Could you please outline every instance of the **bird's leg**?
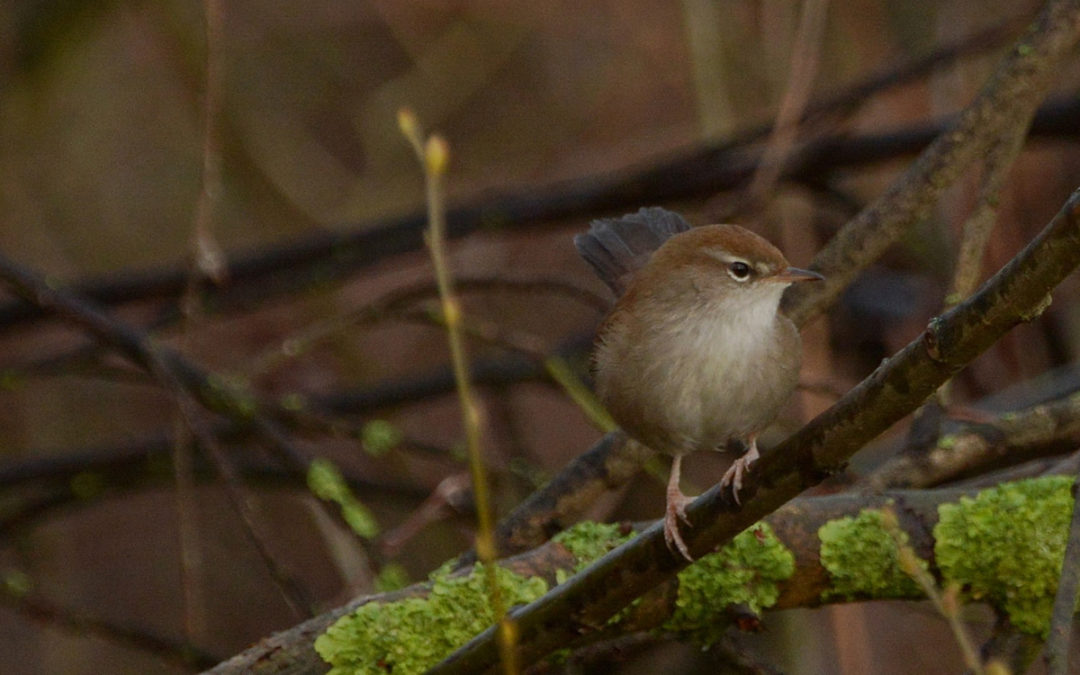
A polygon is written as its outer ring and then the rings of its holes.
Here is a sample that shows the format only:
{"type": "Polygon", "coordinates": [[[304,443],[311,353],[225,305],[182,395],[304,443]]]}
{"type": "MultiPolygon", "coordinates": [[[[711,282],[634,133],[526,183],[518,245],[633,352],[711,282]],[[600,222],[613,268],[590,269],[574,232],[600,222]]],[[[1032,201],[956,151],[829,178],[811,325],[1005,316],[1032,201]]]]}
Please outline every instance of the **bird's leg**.
{"type": "Polygon", "coordinates": [[[686,515],[685,508],[691,499],[682,493],[679,486],[681,467],[681,454],[676,454],[673,458],[666,494],[666,508],[664,522],[664,537],[669,549],[676,549],[689,561],[693,563],[693,559],[679,532],[678,528],[680,519],[689,526],[689,521],[686,515]]]}
{"type": "Polygon", "coordinates": [[[756,443],[756,438],[757,434],[753,434],[748,437],[748,447],[745,453],[741,456],[735,459],[732,464],[725,473],[720,482],[721,488],[732,485],[732,493],[736,504],[741,504],[739,497],[739,492],[742,487],[742,481],[744,474],[748,473],[750,469],[750,465],[760,457],[756,443]]]}

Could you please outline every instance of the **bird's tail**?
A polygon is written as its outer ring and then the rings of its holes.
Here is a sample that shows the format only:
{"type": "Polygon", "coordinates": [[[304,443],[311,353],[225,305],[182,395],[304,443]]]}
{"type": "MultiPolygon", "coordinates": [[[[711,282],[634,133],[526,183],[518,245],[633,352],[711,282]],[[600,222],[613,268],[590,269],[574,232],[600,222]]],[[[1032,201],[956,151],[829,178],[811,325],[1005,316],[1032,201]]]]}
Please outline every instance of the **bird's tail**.
{"type": "Polygon", "coordinates": [[[574,237],[574,244],[582,258],[591,265],[595,272],[618,296],[623,293],[633,273],[645,265],[652,253],[673,235],[691,229],[691,225],[678,214],[659,207],[647,207],[619,218],[598,219],[592,222],[589,230],[574,237]]]}

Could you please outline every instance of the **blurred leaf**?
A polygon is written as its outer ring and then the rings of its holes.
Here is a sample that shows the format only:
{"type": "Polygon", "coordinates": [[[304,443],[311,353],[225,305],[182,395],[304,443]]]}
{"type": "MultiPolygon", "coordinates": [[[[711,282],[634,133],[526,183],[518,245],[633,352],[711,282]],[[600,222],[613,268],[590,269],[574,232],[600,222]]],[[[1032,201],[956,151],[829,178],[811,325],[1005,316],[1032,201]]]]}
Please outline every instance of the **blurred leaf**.
{"type": "Polygon", "coordinates": [[[9,594],[19,597],[25,596],[32,590],[33,584],[30,576],[21,570],[13,569],[9,569],[3,573],[3,583],[6,590],[9,594]]]}
{"type": "Polygon", "coordinates": [[[410,581],[408,574],[404,567],[397,563],[389,563],[380,570],[374,582],[374,588],[377,593],[384,593],[398,590],[409,585],[410,581]]]}
{"type": "Polygon", "coordinates": [[[391,423],[385,420],[372,420],[364,425],[361,433],[362,443],[365,451],[372,456],[382,456],[401,443],[403,439],[403,433],[391,423]]]}
{"type": "Polygon", "coordinates": [[[325,501],[336,503],[341,510],[342,517],[357,535],[365,539],[372,539],[377,535],[379,530],[377,522],[373,515],[352,492],[340,471],[334,463],[324,458],[313,460],[308,469],[307,480],[309,488],[315,496],[325,501]]]}

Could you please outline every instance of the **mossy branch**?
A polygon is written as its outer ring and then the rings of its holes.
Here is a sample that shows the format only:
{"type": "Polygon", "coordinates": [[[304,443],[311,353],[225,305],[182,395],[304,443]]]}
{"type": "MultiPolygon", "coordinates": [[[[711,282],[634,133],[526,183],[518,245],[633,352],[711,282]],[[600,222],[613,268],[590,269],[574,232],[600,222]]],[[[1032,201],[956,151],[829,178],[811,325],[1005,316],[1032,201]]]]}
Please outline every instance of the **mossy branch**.
{"type": "MultiPolygon", "coordinates": [[[[932,562],[926,569],[944,584],[955,583],[966,589],[965,600],[988,601],[1030,634],[1041,636],[1047,625],[1071,507],[1068,478],[1054,477],[1017,482],[979,491],[954,489],[892,492],[876,495],[850,494],[796,499],[775,512],[719,554],[712,554],[654,590],[613,622],[594,625],[587,640],[604,641],[640,631],[654,630],[703,643],[717,642],[736,618],[746,619],[749,612],[865,600],[924,599],[924,594],[901,567],[900,552],[880,512],[891,507],[907,533],[906,546],[918,557],[932,562]],[[1012,565],[980,565],[981,560],[1014,560],[1012,565]]],[[[470,606],[485,595],[473,569],[449,575],[443,569],[431,581],[389,594],[365,597],[271,638],[210,672],[222,675],[241,672],[310,673],[323,671],[311,643],[335,621],[342,622],[320,648],[339,655],[356,672],[375,671],[391,651],[404,661],[394,661],[395,673],[429,666],[412,655],[431,654],[431,637],[445,621],[454,624],[446,630],[460,636],[461,618],[455,607],[470,606]],[[439,593],[467,594],[424,605],[424,601],[438,584],[439,593]]],[[[535,550],[501,562],[516,593],[535,593],[537,583],[552,587],[634,534],[622,526],[582,523],[535,550]]]]}

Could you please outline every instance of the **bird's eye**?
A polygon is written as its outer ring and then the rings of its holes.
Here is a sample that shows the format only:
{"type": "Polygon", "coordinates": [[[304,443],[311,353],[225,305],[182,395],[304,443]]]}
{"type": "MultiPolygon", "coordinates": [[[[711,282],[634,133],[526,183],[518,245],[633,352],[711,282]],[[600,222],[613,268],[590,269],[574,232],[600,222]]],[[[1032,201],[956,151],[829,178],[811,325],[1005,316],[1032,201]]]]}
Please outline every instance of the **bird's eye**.
{"type": "Polygon", "coordinates": [[[748,280],[751,274],[751,267],[746,262],[740,261],[734,261],[728,267],[728,271],[730,276],[737,281],[742,282],[748,280]]]}

